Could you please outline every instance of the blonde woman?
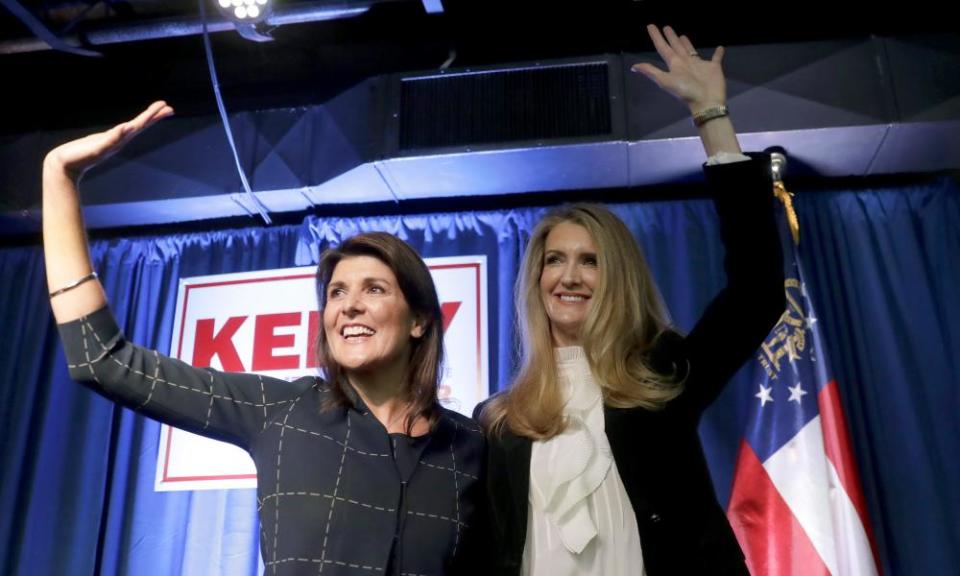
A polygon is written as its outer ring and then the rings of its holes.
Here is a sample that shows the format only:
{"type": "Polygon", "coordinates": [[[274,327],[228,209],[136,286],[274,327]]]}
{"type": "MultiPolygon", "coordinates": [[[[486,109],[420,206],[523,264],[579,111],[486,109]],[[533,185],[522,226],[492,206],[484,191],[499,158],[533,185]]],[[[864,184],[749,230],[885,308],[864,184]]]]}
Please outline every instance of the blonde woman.
{"type": "Polygon", "coordinates": [[[489,436],[488,494],[490,499],[497,574],[541,576],[604,575],[747,574],[743,556],[715,496],[697,431],[700,415],[762,341],[783,310],[782,265],[773,212],[769,167],[763,158],[743,156],[725,107],[725,83],[721,67],[722,47],[709,60],[701,59],[687,37],[651,26],[647,29],[668,71],[644,63],[633,67],[689,106],[708,156],[706,174],[713,191],[726,251],[727,284],[687,337],[673,331],[640,248],[623,222],[603,206],[583,204],[557,209],[538,224],[527,247],[516,296],[523,347],[522,366],[511,388],[477,410],[489,436]]]}

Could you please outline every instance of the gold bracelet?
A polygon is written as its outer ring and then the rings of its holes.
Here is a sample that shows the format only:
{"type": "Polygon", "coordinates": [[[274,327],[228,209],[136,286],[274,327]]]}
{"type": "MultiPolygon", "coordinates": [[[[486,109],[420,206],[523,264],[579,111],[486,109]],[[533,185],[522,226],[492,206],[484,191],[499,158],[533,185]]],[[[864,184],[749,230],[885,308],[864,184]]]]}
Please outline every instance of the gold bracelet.
{"type": "Polygon", "coordinates": [[[728,109],[726,105],[720,105],[716,106],[710,107],[693,114],[692,119],[695,126],[699,127],[711,120],[729,115],[728,109]]]}
{"type": "Polygon", "coordinates": [[[91,273],[78,279],[63,287],[49,294],[49,298],[53,298],[71,290],[88,281],[99,278],[97,272],[91,272],[91,273]]]}

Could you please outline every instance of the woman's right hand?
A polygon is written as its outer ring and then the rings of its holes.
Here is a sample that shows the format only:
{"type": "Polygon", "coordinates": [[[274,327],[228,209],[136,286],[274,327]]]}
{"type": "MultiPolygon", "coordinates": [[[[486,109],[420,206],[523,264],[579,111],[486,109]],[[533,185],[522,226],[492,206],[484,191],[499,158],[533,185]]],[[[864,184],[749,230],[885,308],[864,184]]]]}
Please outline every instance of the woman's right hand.
{"type": "Polygon", "coordinates": [[[132,120],[117,125],[105,131],[88,135],[65,143],[51,150],[45,158],[45,168],[50,169],[61,170],[75,181],[88,169],[105,160],[120,150],[138,134],[156,122],[173,114],[173,108],[162,101],[156,101],[132,120]]]}
{"type": "Polygon", "coordinates": [[[89,314],[106,304],[106,295],[98,280],[84,282],[65,292],[62,289],[89,275],[94,269],[89,253],[77,185],[79,179],[85,171],[119,151],[139,133],[158,121],[172,114],[174,110],[163,101],[156,101],[136,117],[105,131],[93,134],[65,143],[50,151],[44,161],[42,178],[43,182],[42,215],[43,241],[48,287],[51,294],[58,294],[50,300],[57,323],[68,322],[89,314]]]}

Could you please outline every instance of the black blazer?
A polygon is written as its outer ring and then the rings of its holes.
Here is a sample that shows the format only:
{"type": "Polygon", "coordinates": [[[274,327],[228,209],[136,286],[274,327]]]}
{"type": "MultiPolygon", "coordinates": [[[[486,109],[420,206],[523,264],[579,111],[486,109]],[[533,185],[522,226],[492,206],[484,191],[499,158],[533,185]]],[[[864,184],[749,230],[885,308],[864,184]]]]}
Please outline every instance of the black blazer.
{"type": "MultiPolygon", "coordinates": [[[[739,545],[716,498],[697,430],[700,417],[736,370],[753,354],[785,309],[782,258],[773,212],[773,200],[768,158],[754,155],[752,161],[705,168],[721,223],[721,233],[726,249],[727,285],[711,303],[688,337],[668,332],[653,345],[648,358],[655,368],[668,371],[675,367],[686,376],[684,392],[661,411],[604,407],[605,428],[618,469],[637,518],[645,566],[648,576],[687,574],[748,574],[739,545]]],[[[489,439],[487,486],[496,556],[496,574],[519,575],[526,538],[531,440],[506,431],[489,439]]]]}

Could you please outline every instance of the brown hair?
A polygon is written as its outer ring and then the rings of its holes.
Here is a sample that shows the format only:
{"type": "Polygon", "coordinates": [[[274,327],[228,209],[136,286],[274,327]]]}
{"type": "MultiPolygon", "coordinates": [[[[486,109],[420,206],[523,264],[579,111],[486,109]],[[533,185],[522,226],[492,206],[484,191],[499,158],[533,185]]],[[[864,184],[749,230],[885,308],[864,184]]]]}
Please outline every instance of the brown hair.
{"type": "MultiPolygon", "coordinates": [[[[443,357],[442,314],[436,290],[429,270],[421,258],[408,244],[387,233],[375,232],[353,236],[338,246],[323,252],[316,273],[316,286],[321,324],[327,301],[326,290],[337,264],[343,259],[358,256],[372,256],[389,267],[396,277],[400,289],[412,313],[423,324],[424,332],[421,337],[412,339],[403,400],[411,407],[405,421],[406,433],[411,433],[413,424],[422,416],[433,425],[439,415],[437,397],[443,357]]],[[[316,351],[319,362],[324,368],[332,394],[324,401],[323,410],[352,405],[345,387],[345,377],[340,366],[331,354],[325,332],[321,327],[317,334],[316,351]]]]}

